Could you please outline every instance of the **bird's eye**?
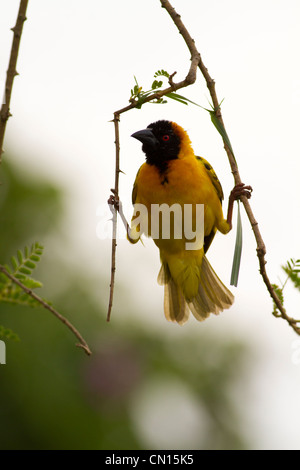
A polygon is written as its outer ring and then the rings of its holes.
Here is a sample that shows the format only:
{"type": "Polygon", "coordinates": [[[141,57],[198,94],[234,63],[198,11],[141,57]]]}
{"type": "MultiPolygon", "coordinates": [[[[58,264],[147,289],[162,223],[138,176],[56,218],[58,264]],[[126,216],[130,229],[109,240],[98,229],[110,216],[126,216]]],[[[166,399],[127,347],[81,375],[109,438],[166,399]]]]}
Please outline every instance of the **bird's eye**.
{"type": "Polygon", "coordinates": [[[170,136],[169,135],[165,135],[162,137],[163,141],[167,142],[168,140],[169,142],[170,136]]]}

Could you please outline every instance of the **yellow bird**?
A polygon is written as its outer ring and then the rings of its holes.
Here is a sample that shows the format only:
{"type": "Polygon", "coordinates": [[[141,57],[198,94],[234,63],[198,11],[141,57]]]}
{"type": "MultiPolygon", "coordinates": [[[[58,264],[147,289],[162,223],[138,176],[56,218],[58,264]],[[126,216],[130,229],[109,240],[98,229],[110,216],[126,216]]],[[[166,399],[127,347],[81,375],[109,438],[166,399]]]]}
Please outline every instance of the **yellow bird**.
{"type": "Polygon", "coordinates": [[[153,238],[160,251],[161,267],[158,277],[158,283],[165,286],[164,301],[164,312],[167,320],[183,324],[188,320],[190,311],[198,321],[202,321],[212,313],[217,314],[232,305],[235,298],[218,277],[205,256],[217,230],[224,234],[228,233],[231,229],[233,202],[242,194],[250,198],[252,187],[239,184],[230,193],[227,218],[224,218],[222,209],[223,191],[218,178],[212,167],[204,158],[195,156],[189,137],[185,130],[174,122],[161,120],[149,125],[146,129],[137,132],[131,135],[143,143],[142,149],[146,156],[146,161],[140,168],[137,174],[132,193],[132,201],[136,208],[128,232],[129,241],[135,243],[143,233],[153,238]],[[164,234],[164,212],[160,215],[157,208],[177,208],[181,214],[176,222],[176,211],[165,211],[169,218],[169,233],[164,234]],[[197,222],[197,207],[204,207],[203,217],[204,225],[199,228],[203,231],[202,243],[196,242],[199,229],[197,222]],[[190,232],[188,237],[185,230],[186,216],[185,207],[191,207],[189,215],[192,220],[189,221],[190,232]],[[191,242],[191,235],[195,236],[192,250],[187,244],[191,242]],[[153,208],[156,208],[156,219],[154,224],[153,208]]]}

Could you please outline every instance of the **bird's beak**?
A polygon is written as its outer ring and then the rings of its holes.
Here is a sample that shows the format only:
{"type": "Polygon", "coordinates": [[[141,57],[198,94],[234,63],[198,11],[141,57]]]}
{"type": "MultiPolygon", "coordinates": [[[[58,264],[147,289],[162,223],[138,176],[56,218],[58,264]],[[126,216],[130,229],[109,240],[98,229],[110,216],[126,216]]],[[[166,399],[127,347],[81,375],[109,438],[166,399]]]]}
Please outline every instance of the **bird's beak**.
{"type": "Polygon", "coordinates": [[[159,143],[158,139],[155,137],[151,129],[144,129],[140,131],[135,132],[130,136],[133,137],[145,144],[154,148],[158,148],[157,147],[159,143]]]}

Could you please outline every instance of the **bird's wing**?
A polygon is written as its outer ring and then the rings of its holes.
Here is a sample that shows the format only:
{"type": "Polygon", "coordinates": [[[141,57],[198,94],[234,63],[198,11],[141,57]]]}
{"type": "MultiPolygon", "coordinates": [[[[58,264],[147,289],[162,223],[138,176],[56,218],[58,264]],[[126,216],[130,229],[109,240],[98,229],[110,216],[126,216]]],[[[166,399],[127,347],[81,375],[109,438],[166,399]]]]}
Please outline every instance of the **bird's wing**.
{"type": "Polygon", "coordinates": [[[205,168],[208,175],[212,183],[215,188],[221,203],[224,198],[223,190],[220,182],[213,168],[209,162],[202,157],[196,156],[197,160],[202,163],[205,168]]]}
{"type": "Polygon", "coordinates": [[[132,191],[132,204],[134,205],[136,201],[137,193],[138,189],[137,184],[138,177],[140,170],[141,169],[139,169],[136,176],[132,191]]]}
{"type": "MultiPolygon", "coordinates": [[[[203,164],[210,179],[212,183],[216,190],[216,191],[221,203],[221,205],[224,198],[223,190],[220,182],[213,168],[209,162],[202,157],[196,156],[197,160],[203,164]]],[[[215,226],[210,233],[210,234],[204,237],[204,252],[206,253],[213,240],[214,237],[217,230],[215,226]]]]}

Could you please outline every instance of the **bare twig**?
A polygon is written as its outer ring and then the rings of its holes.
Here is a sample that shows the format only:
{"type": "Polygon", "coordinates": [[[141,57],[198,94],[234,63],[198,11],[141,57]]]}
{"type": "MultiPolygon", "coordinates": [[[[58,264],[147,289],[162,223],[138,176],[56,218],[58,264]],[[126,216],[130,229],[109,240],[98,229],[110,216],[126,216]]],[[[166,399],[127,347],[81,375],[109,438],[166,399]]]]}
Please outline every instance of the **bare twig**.
{"type": "Polygon", "coordinates": [[[7,121],[11,115],[10,112],[10,103],[14,79],[18,72],[16,71],[16,67],[19,49],[23,27],[23,25],[26,19],[26,13],[28,2],[28,0],[21,0],[20,3],[16,24],[12,29],[13,33],[14,33],[11,51],[5,86],[4,98],[0,112],[0,164],[3,151],[3,144],[6,126],[7,121]]]}
{"type": "MultiPolygon", "coordinates": [[[[110,289],[109,302],[107,316],[107,321],[110,321],[111,312],[113,303],[113,298],[115,278],[116,264],[116,250],[117,244],[116,240],[117,236],[117,211],[113,211],[113,226],[112,241],[111,264],[111,274],[110,289]]],[[[120,115],[116,112],[113,119],[115,130],[115,145],[116,149],[115,168],[115,185],[112,191],[116,199],[118,198],[119,190],[119,181],[120,165],[119,166],[120,159],[120,150],[119,131],[119,127],[120,115]]]]}
{"type": "Polygon", "coordinates": [[[75,345],[81,348],[85,351],[87,355],[91,355],[90,349],[88,345],[76,328],[64,317],[50,305],[41,298],[30,289],[23,285],[20,281],[7,271],[7,270],[4,266],[0,265],[0,272],[1,272],[14,283],[20,287],[25,293],[34,299],[46,309],[50,311],[53,315],[66,325],[77,338],[81,342],[75,345]]]}
{"type": "MultiPolygon", "coordinates": [[[[279,316],[287,321],[297,334],[300,335],[300,329],[296,324],[300,320],[295,320],[287,315],[286,311],[271,284],[265,268],[266,262],[265,258],[266,248],[261,235],[258,224],[252,211],[249,201],[245,196],[241,196],[241,200],[244,206],[254,234],[257,245],[257,254],[259,261],[260,273],[271,297],[272,298],[281,314],[279,316]]],[[[162,6],[168,12],[177,28],[182,35],[187,46],[191,51],[191,45],[194,54],[199,58],[198,66],[204,77],[211,96],[216,117],[225,129],[225,128],[215,87],[215,82],[210,75],[202,60],[201,56],[194,43],[191,43],[191,39],[189,34],[182,23],[180,16],[176,12],[168,0],[160,0],[162,6]]],[[[223,137],[224,147],[228,157],[234,179],[236,185],[241,183],[241,179],[235,157],[223,137]]]]}

